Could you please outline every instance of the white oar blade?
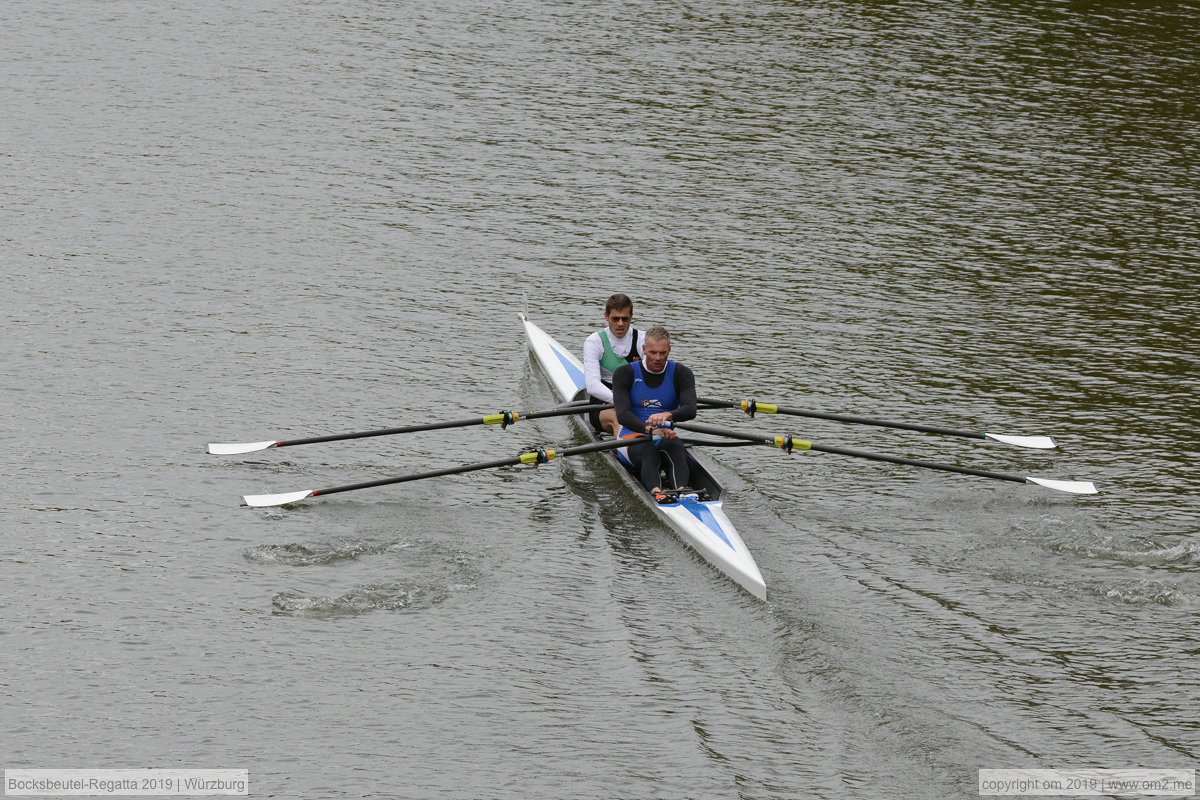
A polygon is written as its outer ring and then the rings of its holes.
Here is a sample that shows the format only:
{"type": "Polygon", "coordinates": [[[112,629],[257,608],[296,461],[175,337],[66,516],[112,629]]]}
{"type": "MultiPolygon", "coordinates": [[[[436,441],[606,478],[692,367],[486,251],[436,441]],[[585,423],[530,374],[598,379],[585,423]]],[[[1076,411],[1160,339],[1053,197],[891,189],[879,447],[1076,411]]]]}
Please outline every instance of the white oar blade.
{"type": "Polygon", "coordinates": [[[263,507],[278,506],[297,502],[313,495],[313,490],[266,495],[247,495],[242,498],[245,505],[253,507],[263,507]]]}
{"type": "Polygon", "coordinates": [[[1047,479],[1027,476],[1026,480],[1048,488],[1070,493],[1079,494],[1095,494],[1099,492],[1094,483],[1086,481],[1068,481],[1047,479]]]}
{"type": "Polygon", "coordinates": [[[227,455],[247,453],[266,449],[277,445],[278,441],[266,441],[268,442],[245,443],[211,443],[207,445],[208,454],[227,455]]]}
{"type": "Polygon", "coordinates": [[[1050,437],[1042,436],[1022,436],[986,433],[983,435],[987,438],[1011,445],[1029,448],[1042,449],[1049,449],[1054,448],[1057,446],[1050,437]]]}

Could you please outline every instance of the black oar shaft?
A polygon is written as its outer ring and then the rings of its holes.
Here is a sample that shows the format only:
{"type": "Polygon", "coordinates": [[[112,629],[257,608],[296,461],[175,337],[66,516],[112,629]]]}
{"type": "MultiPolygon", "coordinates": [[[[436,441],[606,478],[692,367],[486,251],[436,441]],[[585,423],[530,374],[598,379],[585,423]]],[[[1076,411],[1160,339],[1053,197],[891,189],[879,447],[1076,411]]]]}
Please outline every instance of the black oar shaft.
{"type": "Polygon", "coordinates": [[[746,433],[692,423],[677,423],[675,428],[757,442],[771,446],[780,446],[789,445],[797,449],[803,449],[918,467],[1022,483],[1028,482],[1025,477],[918,460],[889,455],[816,444],[803,440],[792,440],[788,437],[776,437],[746,433]]]}
{"type": "Polygon", "coordinates": [[[401,434],[477,425],[504,424],[520,420],[546,418],[587,413],[594,410],[601,410],[613,407],[609,404],[598,403],[534,412],[501,412],[497,414],[452,421],[429,423],[399,427],[280,441],[276,446],[281,447],[337,441],[380,436],[401,434]],[[505,413],[511,414],[510,419],[506,422],[505,413]]]}
{"type": "Polygon", "coordinates": [[[342,434],[337,434],[280,441],[276,446],[281,447],[319,443],[416,432],[484,424],[483,418],[476,417],[470,419],[399,427],[342,434]]]}
{"type": "Polygon", "coordinates": [[[313,496],[326,495],[348,491],[370,488],[430,478],[527,463],[542,463],[557,458],[616,449],[653,438],[646,435],[618,440],[612,440],[594,443],[564,450],[542,449],[528,452],[516,457],[467,465],[458,466],[409,475],[382,479],[312,491],[313,496]]]}
{"type": "Polygon", "coordinates": [[[986,435],[982,433],[963,431],[920,424],[880,420],[862,417],[783,407],[771,404],[752,401],[738,402],[703,398],[699,398],[698,402],[712,407],[723,408],[736,408],[744,410],[748,413],[774,413],[856,424],[861,424],[976,439],[987,439],[986,435]]]}
{"type": "Polygon", "coordinates": [[[687,439],[680,437],[679,441],[687,447],[734,447],[753,446],[760,445],[762,442],[754,441],[723,441],[705,440],[687,439]]]}
{"type": "Polygon", "coordinates": [[[956,473],[1022,483],[1027,482],[1025,477],[988,471],[886,455],[809,443],[811,450],[899,464],[956,473]]]}
{"type": "Polygon", "coordinates": [[[469,465],[452,467],[399,477],[381,479],[314,491],[313,495],[327,495],[342,492],[375,487],[406,482],[423,479],[512,465],[521,463],[521,458],[517,457],[469,465]]]}

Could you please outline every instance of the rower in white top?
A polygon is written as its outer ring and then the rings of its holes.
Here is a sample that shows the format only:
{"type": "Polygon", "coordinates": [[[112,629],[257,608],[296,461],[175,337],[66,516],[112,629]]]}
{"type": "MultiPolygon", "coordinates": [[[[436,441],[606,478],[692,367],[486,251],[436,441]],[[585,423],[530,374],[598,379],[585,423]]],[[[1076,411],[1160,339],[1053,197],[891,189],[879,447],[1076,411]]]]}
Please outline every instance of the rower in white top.
{"type": "MultiPolygon", "coordinates": [[[[632,327],[633,313],[633,301],[625,294],[617,293],[609,297],[606,304],[604,317],[608,326],[588,336],[583,345],[583,368],[585,384],[589,394],[594,400],[607,403],[613,403],[612,384],[612,373],[623,364],[640,361],[643,354],[643,341],[639,331],[632,327]]],[[[618,427],[615,410],[607,409],[589,414],[593,429],[606,431],[616,437],[618,427]]]]}

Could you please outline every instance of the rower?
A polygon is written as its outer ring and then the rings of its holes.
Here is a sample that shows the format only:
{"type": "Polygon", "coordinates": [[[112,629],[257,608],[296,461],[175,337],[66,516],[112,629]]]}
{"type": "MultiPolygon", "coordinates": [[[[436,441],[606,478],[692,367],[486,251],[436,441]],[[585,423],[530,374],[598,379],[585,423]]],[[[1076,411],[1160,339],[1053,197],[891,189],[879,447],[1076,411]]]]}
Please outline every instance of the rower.
{"type": "MultiPolygon", "coordinates": [[[[583,350],[583,363],[586,388],[593,402],[613,403],[612,374],[621,365],[640,361],[642,348],[638,330],[632,327],[633,313],[633,302],[626,294],[616,293],[607,299],[604,317],[607,323],[607,328],[594,332],[585,339],[583,350]]],[[[593,411],[588,416],[595,431],[603,430],[615,436],[619,427],[615,411],[610,408],[599,412],[593,411]]]]}
{"type": "Polygon", "coordinates": [[[620,428],[618,436],[625,438],[648,434],[661,438],[654,442],[645,441],[629,447],[625,453],[626,460],[637,470],[640,481],[662,503],[687,494],[690,475],[686,450],[672,426],[674,422],[686,422],[696,417],[697,405],[694,375],[688,367],[669,359],[671,349],[669,332],[662,326],[655,326],[644,332],[643,361],[619,367],[613,374],[613,401],[620,428]],[[666,467],[665,482],[660,476],[660,465],[666,467]]]}

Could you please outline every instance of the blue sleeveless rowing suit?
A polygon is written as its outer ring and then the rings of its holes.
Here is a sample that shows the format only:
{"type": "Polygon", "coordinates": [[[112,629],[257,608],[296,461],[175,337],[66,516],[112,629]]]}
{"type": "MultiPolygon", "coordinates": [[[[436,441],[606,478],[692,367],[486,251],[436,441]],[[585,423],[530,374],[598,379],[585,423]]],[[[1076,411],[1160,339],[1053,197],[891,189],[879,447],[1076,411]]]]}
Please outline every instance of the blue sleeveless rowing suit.
{"type": "Polygon", "coordinates": [[[630,392],[631,409],[644,423],[654,413],[674,410],[678,405],[678,397],[675,387],[674,377],[676,362],[667,360],[662,382],[658,388],[652,389],[645,382],[641,362],[633,362],[631,365],[634,377],[630,392]]]}
{"type": "MultiPolygon", "coordinates": [[[[667,360],[662,382],[658,388],[651,388],[645,383],[642,369],[644,364],[634,361],[631,365],[633,372],[633,382],[629,393],[630,397],[631,411],[645,423],[653,413],[674,410],[678,405],[678,395],[676,391],[674,377],[676,361],[667,360]]],[[[623,438],[644,435],[644,430],[633,431],[621,425],[618,434],[619,438],[623,438]]],[[[626,463],[631,463],[626,448],[621,448],[618,453],[626,463]]]]}

